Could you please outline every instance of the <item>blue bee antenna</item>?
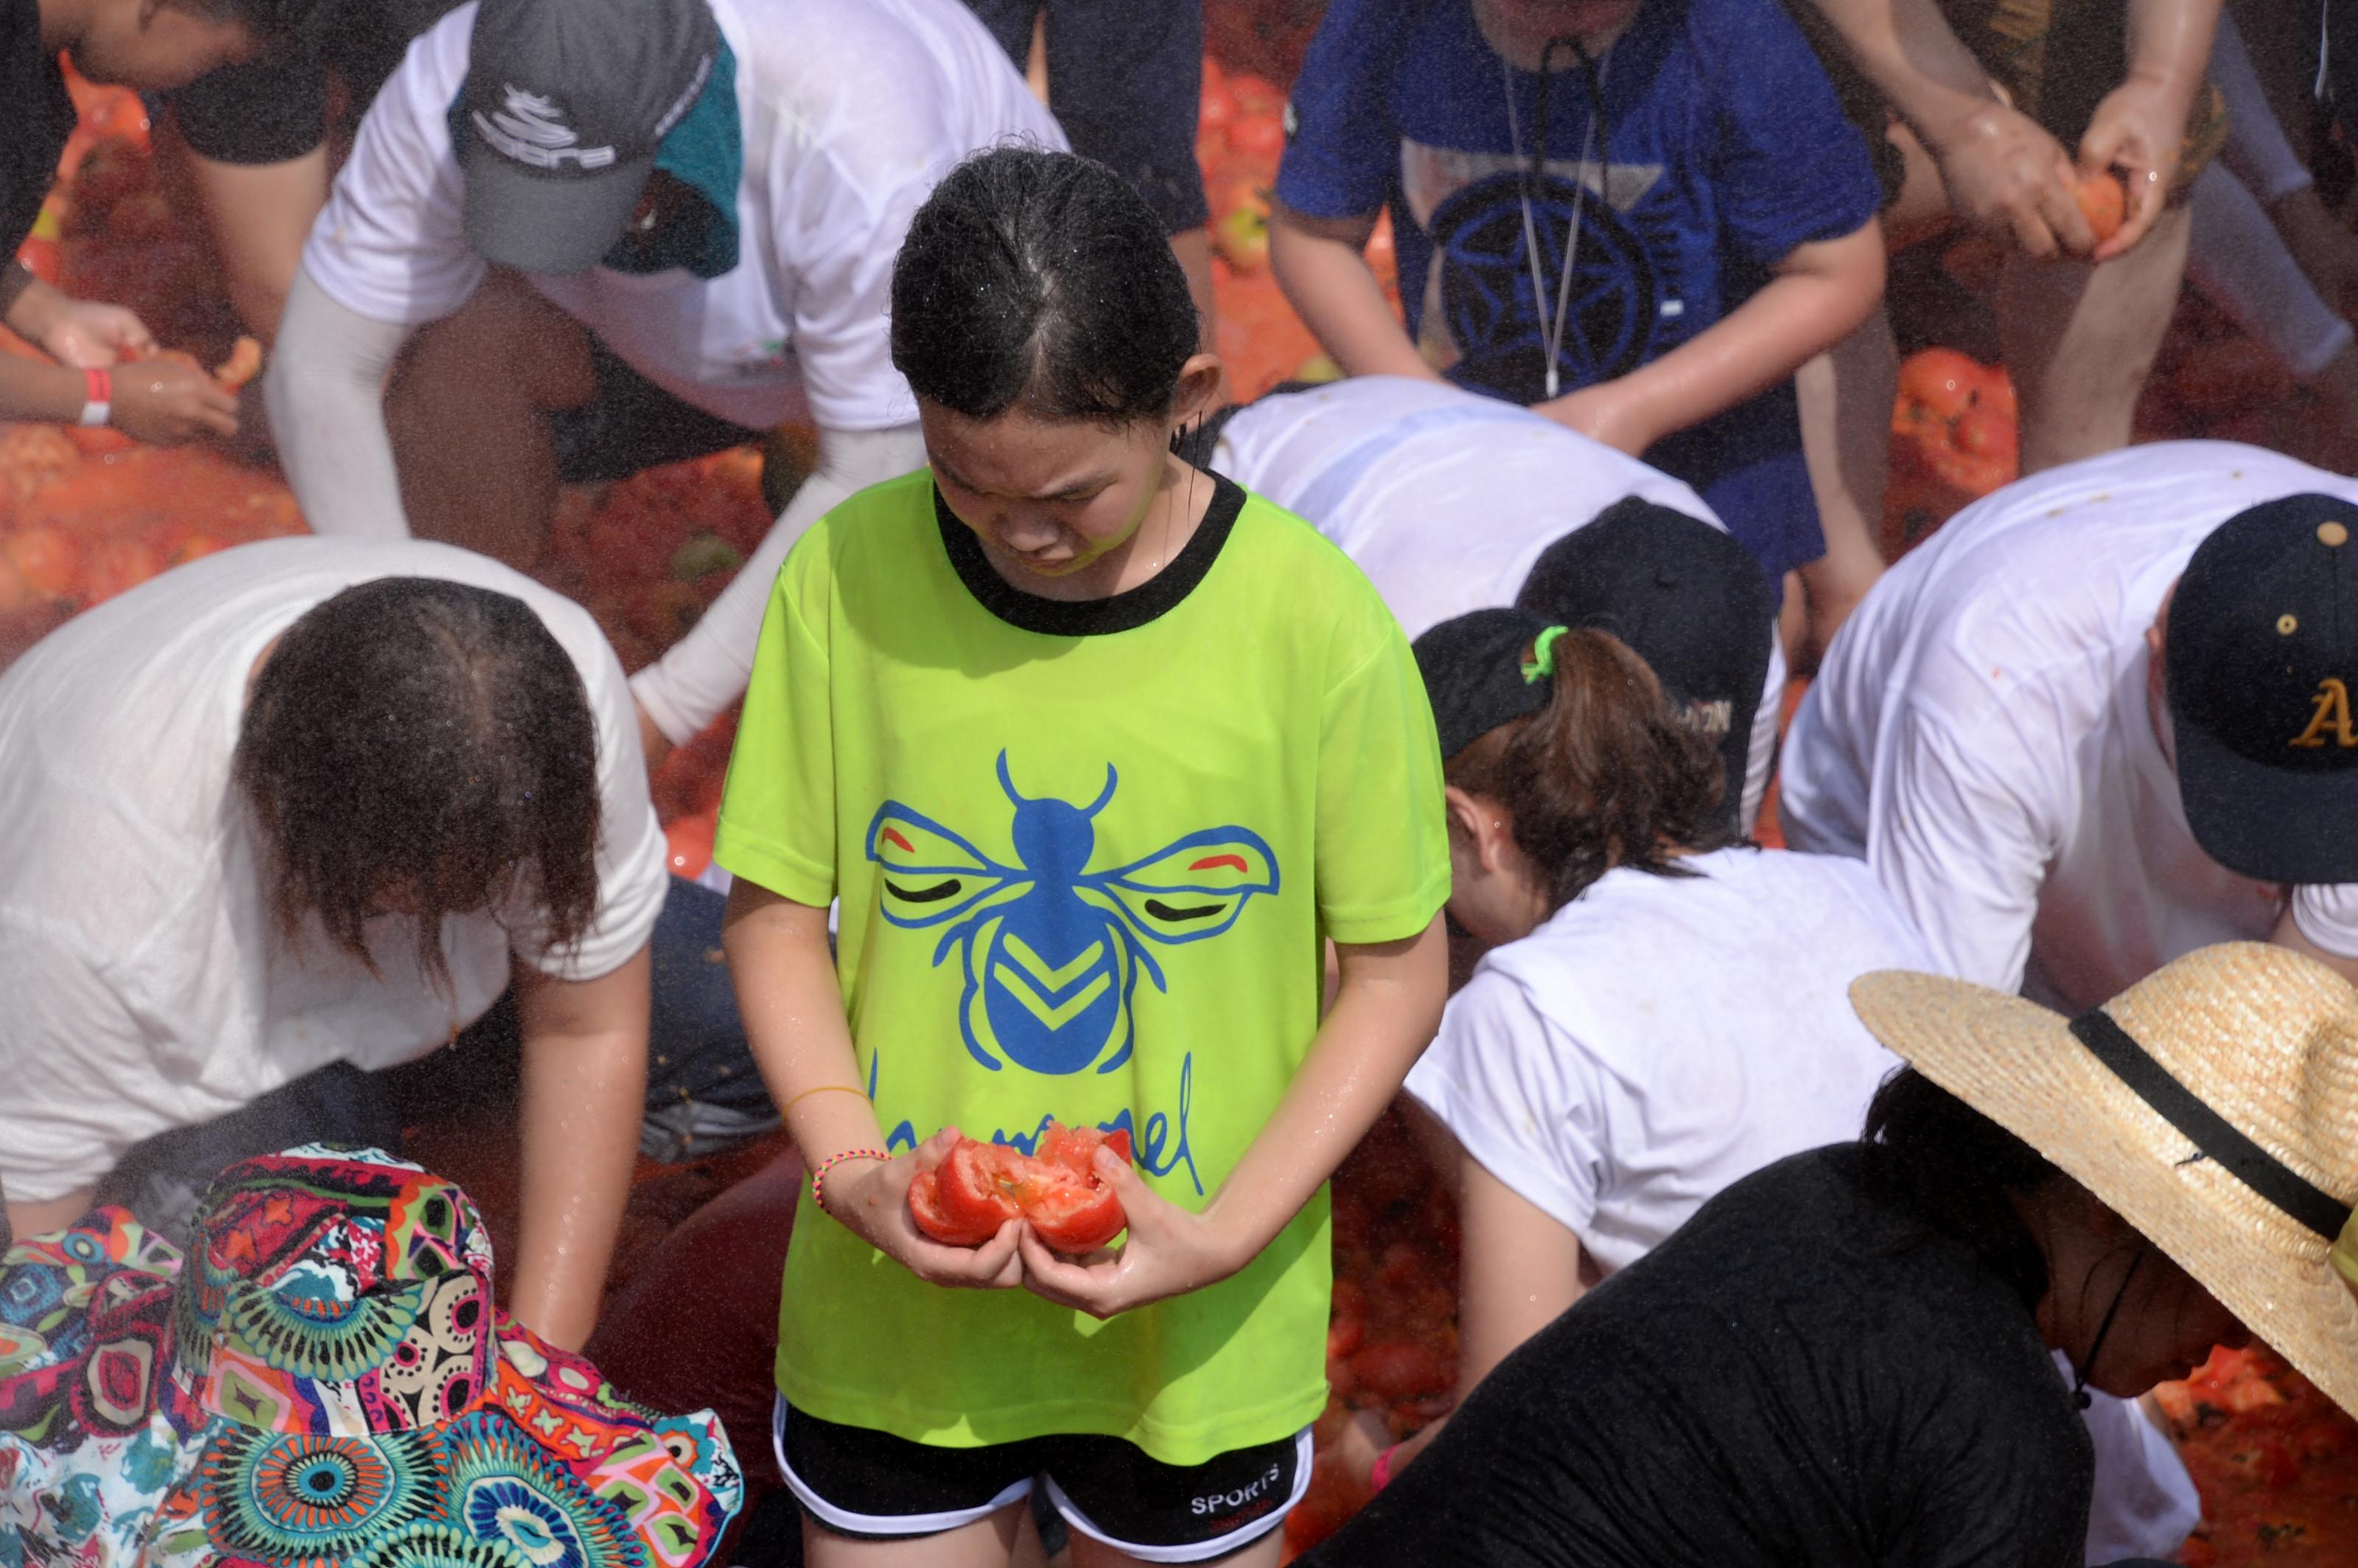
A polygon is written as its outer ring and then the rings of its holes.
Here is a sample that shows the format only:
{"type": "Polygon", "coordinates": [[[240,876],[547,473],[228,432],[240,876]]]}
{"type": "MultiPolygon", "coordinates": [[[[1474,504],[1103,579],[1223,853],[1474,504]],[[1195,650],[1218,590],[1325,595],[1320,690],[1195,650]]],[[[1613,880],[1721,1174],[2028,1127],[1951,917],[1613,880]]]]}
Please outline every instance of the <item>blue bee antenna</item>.
{"type": "Polygon", "coordinates": [[[1107,779],[1101,793],[1091,805],[1082,809],[1082,816],[1086,818],[1092,818],[1106,807],[1115,792],[1117,781],[1116,770],[1109,762],[1107,767],[1107,779]]]}
{"type": "MultiPolygon", "coordinates": [[[[1020,806],[1033,803],[1031,797],[1024,797],[1012,783],[1006,750],[1002,749],[997,759],[997,773],[1003,790],[1012,803],[1020,806]]],[[[1099,795],[1090,806],[1080,809],[1083,818],[1092,818],[1107,806],[1117,788],[1118,775],[1113,763],[1107,764],[1107,780],[1099,795]]]]}
{"type": "Polygon", "coordinates": [[[1028,803],[1027,798],[1021,795],[1012,782],[1008,762],[1008,752],[1003,748],[997,757],[997,773],[1003,790],[1012,803],[1021,806],[1028,803]]]}

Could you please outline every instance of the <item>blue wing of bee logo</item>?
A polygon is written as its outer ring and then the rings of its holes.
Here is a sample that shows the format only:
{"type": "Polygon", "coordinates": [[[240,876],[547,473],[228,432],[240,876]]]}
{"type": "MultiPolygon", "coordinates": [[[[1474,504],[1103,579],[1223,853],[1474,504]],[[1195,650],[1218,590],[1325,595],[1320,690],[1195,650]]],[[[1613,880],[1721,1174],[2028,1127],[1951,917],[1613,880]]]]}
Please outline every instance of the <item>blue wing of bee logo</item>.
{"type": "Polygon", "coordinates": [[[1110,763],[1098,798],[1085,806],[1053,797],[1025,797],[1015,786],[1004,751],[998,759],[998,779],[1013,809],[1014,865],[998,863],[952,829],[895,801],[881,806],[866,832],[865,855],[881,867],[881,911],[889,924],[909,929],[946,926],[932,957],[937,967],[956,954],[961,968],[960,1030],[964,1045],[979,1064],[996,1072],[1008,1061],[1045,1075],[1114,1070],[1129,1059],[1135,1043],[1132,1001],[1141,975],[1160,991],[1168,986],[1152,948],[1216,938],[1234,926],[1252,895],[1278,892],[1278,860],[1259,834],[1233,825],[1189,833],[1146,858],[1105,871],[1089,870],[1096,846],[1095,819],[1113,800],[1119,775],[1110,763]]]}

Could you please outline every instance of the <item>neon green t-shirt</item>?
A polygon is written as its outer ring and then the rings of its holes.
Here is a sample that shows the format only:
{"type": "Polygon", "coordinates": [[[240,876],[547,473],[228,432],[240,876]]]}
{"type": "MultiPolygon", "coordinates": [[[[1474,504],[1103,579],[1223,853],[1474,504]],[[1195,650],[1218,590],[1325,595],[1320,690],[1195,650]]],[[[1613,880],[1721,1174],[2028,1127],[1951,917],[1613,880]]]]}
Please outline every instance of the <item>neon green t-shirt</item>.
{"type": "MultiPolygon", "coordinates": [[[[1449,878],[1437,738],[1405,636],[1364,576],[1306,524],[1220,479],[1203,525],[1156,579],[1109,600],[1050,601],[1009,587],[920,471],[857,494],[824,518],[784,563],[763,626],[716,835],[715,858],[733,873],[807,905],[840,898],[838,968],[860,1069],[895,1153],[946,1125],[1030,1149],[1049,1119],[1130,1131],[1142,1176],[1171,1202],[1200,1210],[1266,1123],[1314,1039],[1324,986],[1322,937],[1365,944],[1416,935],[1446,900],[1449,878]]],[[[1292,1435],[1322,1410],[1330,1256],[1324,1189],[1255,1261],[1226,1282],[1099,1322],[1022,1291],[947,1291],[921,1281],[802,1201],[786,1268],[776,1376],[789,1401],[820,1418],[957,1447],[1065,1433],[1120,1435],[1172,1465],[1292,1435]]]]}

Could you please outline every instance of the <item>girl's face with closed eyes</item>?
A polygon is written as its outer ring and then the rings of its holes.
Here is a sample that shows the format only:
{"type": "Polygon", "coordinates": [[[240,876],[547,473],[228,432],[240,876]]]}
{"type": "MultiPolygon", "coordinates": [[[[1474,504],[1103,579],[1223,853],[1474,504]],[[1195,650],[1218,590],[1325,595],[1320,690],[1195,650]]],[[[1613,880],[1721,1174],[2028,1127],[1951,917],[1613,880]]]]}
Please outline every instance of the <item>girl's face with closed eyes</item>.
{"type": "Polygon", "coordinates": [[[1199,354],[1182,376],[1180,406],[1168,419],[1140,419],[1118,425],[1041,417],[1019,404],[987,420],[971,417],[920,396],[919,420],[936,485],[950,511],[975,534],[994,570],[1011,586],[1042,597],[1064,600],[1103,599],[1151,579],[1190,534],[1211,489],[1209,478],[1171,453],[1171,437],[1217,386],[1218,362],[1199,354]]]}

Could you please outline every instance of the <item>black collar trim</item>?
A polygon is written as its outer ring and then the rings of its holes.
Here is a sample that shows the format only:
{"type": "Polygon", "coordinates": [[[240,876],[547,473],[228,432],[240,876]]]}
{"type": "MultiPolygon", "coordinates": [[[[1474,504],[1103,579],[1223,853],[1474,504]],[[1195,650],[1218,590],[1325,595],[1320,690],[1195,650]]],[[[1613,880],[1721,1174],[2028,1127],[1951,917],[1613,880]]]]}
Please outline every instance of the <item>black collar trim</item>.
{"type": "Polygon", "coordinates": [[[2071,1021],[2070,1031],[2145,1102],[2194,1144],[2201,1153],[2218,1162],[2290,1218],[2331,1242],[2351,1221],[2353,1209],[2284,1164],[2199,1098],[2156,1060],[2109,1013],[2095,1009],[2071,1021]]]}
{"type": "Polygon", "coordinates": [[[1220,554],[1242,508],[1246,492],[1225,476],[1211,473],[1214,492],[1203,520],[1181,553],[1150,581],[1109,598],[1065,601],[1032,594],[1011,585],[992,568],[974,533],[951,512],[937,487],[933,490],[937,525],[949,561],[965,587],[990,612],[1018,629],[1041,634],[1073,637],[1117,633],[1144,626],[1177,606],[1203,580],[1220,554]]]}

